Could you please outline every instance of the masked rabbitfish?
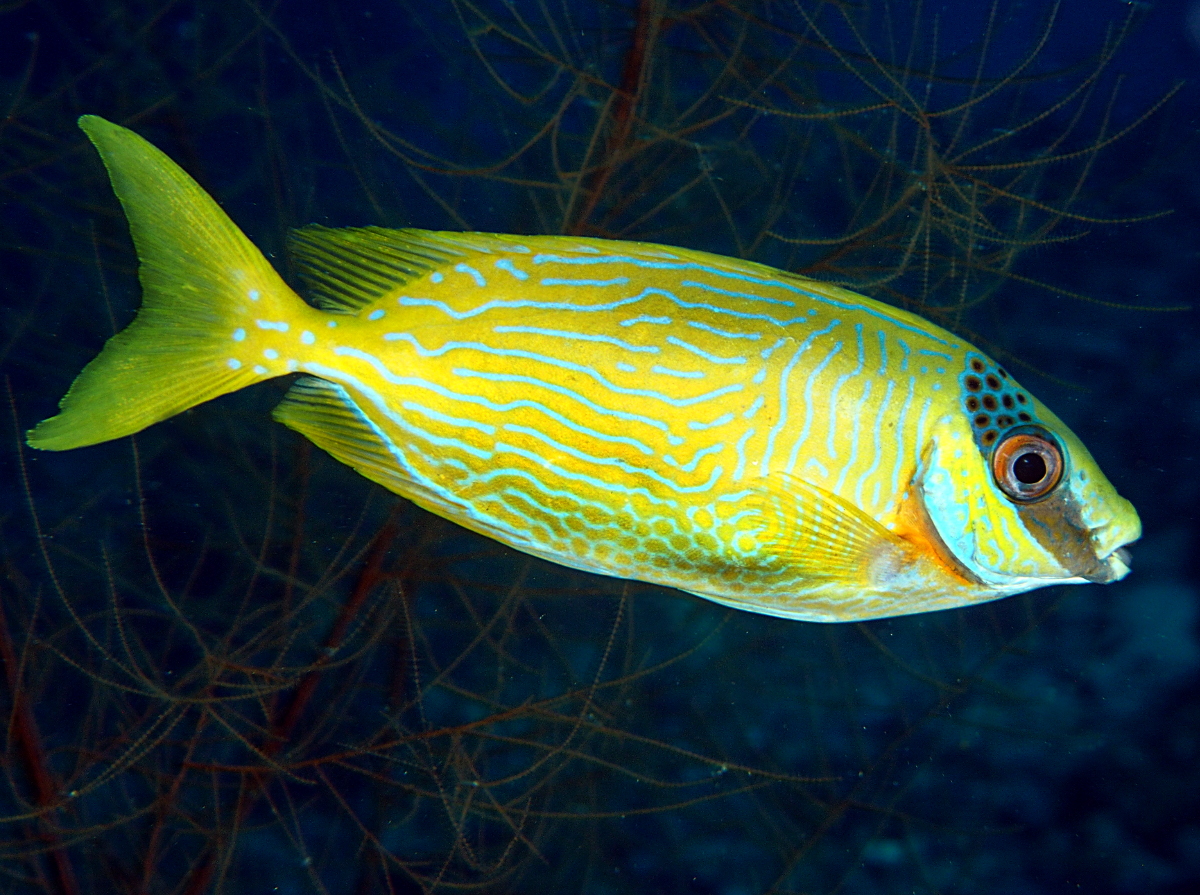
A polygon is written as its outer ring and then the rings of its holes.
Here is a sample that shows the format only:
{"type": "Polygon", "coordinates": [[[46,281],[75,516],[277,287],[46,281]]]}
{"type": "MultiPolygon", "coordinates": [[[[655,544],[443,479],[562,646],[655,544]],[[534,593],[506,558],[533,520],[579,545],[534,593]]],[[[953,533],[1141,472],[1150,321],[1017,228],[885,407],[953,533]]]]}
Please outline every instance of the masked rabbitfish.
{"type": "Polygon", "coordinates": [[[671,586],[739,609],[810,621],[861,620],[969,605],[1053,584],[1116,581],[1129,573],[1127,545],[1141,535],[1138,514],[1113,488],[1079,439],[996,362],[963,340],[919,317],[844,289],[754,263],[676,247],[588,238],[307,226],[293,234],[291,248],[313,304],[303,302],[209,196],[166,156],[134,133],[94,115],[79,122],[99,151],[128,219],[140,263],[144,305],[78,376],[54,416],[27,433],[32,447],[63,451],[125,436],[224,393],[279,376],[300,374],[273,416],[369,479],[443,517],[530,554],[586,571],[671,586]]]}

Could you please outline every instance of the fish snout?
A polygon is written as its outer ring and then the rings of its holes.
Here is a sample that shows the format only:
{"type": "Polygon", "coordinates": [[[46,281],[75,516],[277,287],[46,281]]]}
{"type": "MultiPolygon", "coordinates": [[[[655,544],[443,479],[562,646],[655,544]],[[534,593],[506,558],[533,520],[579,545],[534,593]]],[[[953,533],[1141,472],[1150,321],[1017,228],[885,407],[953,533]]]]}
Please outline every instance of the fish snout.
{"type": "Polygon", "coordinates": [[[1097,583],[1110,583],[1121,579],[1130,573],[1132,562],[1132,555],[1127,546],[1141,537],[1141,523],[1135,511],[1129,505],[1127,513],[1122,514],[1111,522],[1092,531],[1091,540],[1097,559],[1096,566],[1083,575],[1087,580],[1097,583]]]}

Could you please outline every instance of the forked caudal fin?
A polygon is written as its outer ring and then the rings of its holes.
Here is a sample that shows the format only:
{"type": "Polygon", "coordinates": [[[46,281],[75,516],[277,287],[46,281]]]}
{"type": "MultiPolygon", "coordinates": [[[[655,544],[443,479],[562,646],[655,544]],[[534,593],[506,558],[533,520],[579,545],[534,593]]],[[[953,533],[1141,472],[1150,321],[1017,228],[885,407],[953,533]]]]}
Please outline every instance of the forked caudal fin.
{"type": "Polygon", "coordinates": [[[108,341],[99,355],[84,368],[60,403],[60,414],[38,424],[26,437],[32,448],[64,450],[98,443],[131,434],[203,402],[277,374],[229,360],[230,335],[254,318],[286,319],[298,312],[313,313],[281,278],[214,200],[166,155],[133,132],[96,116],[86,115],[78,123],[99,151],[126,216],[140,262],[142,305],[131,325],[108,341]]]}

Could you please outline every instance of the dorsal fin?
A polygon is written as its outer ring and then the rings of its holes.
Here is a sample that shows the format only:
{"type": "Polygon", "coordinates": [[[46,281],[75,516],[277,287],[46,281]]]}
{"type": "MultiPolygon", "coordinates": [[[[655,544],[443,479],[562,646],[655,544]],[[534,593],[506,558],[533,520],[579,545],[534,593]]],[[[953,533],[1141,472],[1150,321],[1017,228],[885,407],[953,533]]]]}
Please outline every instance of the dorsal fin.
{"type": "Polygon", "coordinates": [[[465,255],[458,247],[438,241],[429,231],[388,229],[377,227],[349,228],[330,228],[313,224],[291,232],[289,239],[289,248],[309,297],[322,310],[353,313],[390,292],[465,255]]]}

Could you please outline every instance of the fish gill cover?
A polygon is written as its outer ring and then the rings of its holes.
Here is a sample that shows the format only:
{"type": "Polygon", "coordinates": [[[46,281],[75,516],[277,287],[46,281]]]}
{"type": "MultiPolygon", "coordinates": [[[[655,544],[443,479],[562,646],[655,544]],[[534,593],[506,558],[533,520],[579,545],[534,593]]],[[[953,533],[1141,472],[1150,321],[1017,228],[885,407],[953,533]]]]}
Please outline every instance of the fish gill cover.
{"type": "Polygon", "coordinates": [[[429,4],[13,4],[0,8],[0,357],[11,406],[0,462],[0,637],[6,738],[0,796],[0,892],[412,891],[743,892],[1187,891],[1200,875],[1197,793],[1195,438],[1195,283],[1194,91],[1176,86],[1198,59],[1185,39],[1186,4],[969,5],[953,12],[910,3],[441,2],[429,4]],[[518,555],[390,497],[269,420],[285,383],[230,396],[131,438],[67,455],[29,455],[19,434],[49,413],[76,372],[137,309],[136,259],[102,171],[73,121],[96,112],[146,135],[199,180],[291,280],[285,234],[307,223],[560,233],[658,241],[745,257],[841,283],[923,314],[982,346],[1034,387],[1072,425],[1147,521],[1131,578],[1112,587],[1043,592],[968,610],[831,628],[733,613],[679,593],[572,572],[518,555]]]}

